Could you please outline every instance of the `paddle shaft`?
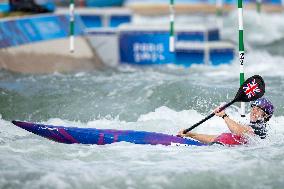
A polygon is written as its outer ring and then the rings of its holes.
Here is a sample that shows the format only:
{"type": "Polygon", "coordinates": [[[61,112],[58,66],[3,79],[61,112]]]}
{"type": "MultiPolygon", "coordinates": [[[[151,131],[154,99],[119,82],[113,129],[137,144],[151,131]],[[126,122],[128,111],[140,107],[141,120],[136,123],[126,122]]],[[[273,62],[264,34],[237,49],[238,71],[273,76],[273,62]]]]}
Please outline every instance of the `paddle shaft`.
{"type": "MultiPolygon", "coordinates": [[[[198,126],[214,116],[215,114],[214,112],[212,113],[208,116],[200,121],[189,128],[184,130],[183,133],[185,134],[190,131],[197,127],[198,126]]],[[[219,109],[219,111],[223,111],[223,110],[231,105],[236,102],[236,99],[234,99],[234,100],[226,104],[219,109]]]]}

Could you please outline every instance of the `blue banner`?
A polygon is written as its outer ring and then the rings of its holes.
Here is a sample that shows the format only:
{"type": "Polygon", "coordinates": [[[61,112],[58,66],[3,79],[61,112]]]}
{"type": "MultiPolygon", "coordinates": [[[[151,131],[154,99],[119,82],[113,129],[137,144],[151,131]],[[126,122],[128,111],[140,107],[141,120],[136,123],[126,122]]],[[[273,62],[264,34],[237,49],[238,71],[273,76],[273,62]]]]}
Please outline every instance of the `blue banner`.
{"type": "Polygon", "coordinates": [[[188,67],[192,65],[193,64],[204,64],[205,57],[205,53],[204,49],[176,49],[176,64],[182,65],[188,67]]]}
{"type": "Polygon", "coordinates": [[[87,15],[83,14],[82,16],[81,14],[81,18],[84,24],[87,28],[96,28],[101,27],[103,26],[102,19],[103,19],[102,16],[98,15],[87,15]]]}
{"type": "Polygon", "coordinates": [[[86,6],[91,7],[99,7],[114,6],[119,6],[123,5],[124,0],[85,0],[85,2],[86,6]]]}
{"type": "Polygon", "coordinates": [[[130,15],[111,15],[110,17],[109,26],[112,27],[117,27],[121,24],[126,23],[130,23],[132,19],[132,16],[130,15]]]}
{"type": "Polygon", "coordinates": [[[151,31],[149,32],[145,31],[133,32],[129,32],[121,32],[119,39],[120,61],[122,63],[126,63],[143,65],[156,64],[162,64],[173,63],[175,58],[174,53],[169,53],[169,32],[165,32],[161,31],[162,32],[154,31],[156,32],[151,31]]]}
{"type": "Polygon", "coordinates": [[[10,7],[9,3],[0,3],[0,13],[5,13],[10,11],[10,7]]]}
{"type": "Polygon", "coordinates": [[[209,52],[210,61],[212,65],[229,64],[231,63],[235,56],[235,51],[229,48],[215,49],[211,48],[209,52]]]}
{"type": "Polygon", "coordinates": [[[5,47],[19,45],[24,44],[29,42],[29,40],[28,36],[24,35],[24,34],[21,30],[21,28],[17,25],[17,21],[15,20],[11,20],[13,21],[1,22],[0,21],[0,26],[1,28],[0,33],[1,31],[1,35],[0,39],[1,39],[0,43],[1,47],[5,47]]]}
{"type": "MultiPolygon", "coordinates": [[[[8,47],[13,46],[30,43],[43,40],[48,40],[62,38],[69,36],[69,16],[65,15],[46,15],[44,16],[35,16],[18,19],[12,20],[5,20],[0,21],[0,48],[8,47]]],[[[79,35],[83,34],[83,31],[85,27],[79,15],[75,15],[75,35],[79,35]]]]}
{"type": "Polygon", "coordinates": [[[178,42],[179,41],[204,41],[206,40],[205,33],[201,31],[199,32],[175,32],[178,34],[176,34],[178,42]]]}
{"type": "Polygon", "coordinates": [[[63,29],[62,31],[62,27],[57,17],[53,16],[47,16],[45,17],[37,17],[35,18],[30,20],[31,22],[39,33],[41,37],[42,40],[46,40],[60,38],[67,36],[67,34],[63,29]]]}
{"type": "Polygon", "coordinates": [[[193,64],[205,64],[203,63],[214,65],[226,64],[230,64],[234,59],[235,55],[235,51],[234,48],[230,48],[223,46],[225,47],[217,47],[219,48],[210,47],[209,50],[204,47],[200,48],[186,48],[188,47],[180,48],[176,49],[176,64],[182,65],[188,67],[192,65],[193,64]],[[206,60],[206,58],[207,57],[210,59],[206,60]],[[208,62],[205,61],[210,61],[208,62]]]}

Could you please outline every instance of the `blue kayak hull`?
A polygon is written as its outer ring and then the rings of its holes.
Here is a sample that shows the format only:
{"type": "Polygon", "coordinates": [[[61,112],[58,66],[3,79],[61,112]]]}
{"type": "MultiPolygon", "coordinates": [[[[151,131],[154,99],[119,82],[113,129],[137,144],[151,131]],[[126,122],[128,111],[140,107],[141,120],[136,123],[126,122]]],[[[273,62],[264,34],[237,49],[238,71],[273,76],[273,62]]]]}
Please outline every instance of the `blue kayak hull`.
{"type": "Polygon", "coordinates": [[[18,121],[12,121],[13,124],[19,127],[35,134],[49,139],[61,143],[72,144],[76,143],[81,144],[92,144],[101,145],[110,144],[118,142],[127,142],[137,144],[163,145],[169,146],[170,145],[178,146],[181,145],[188,145],[201,146],[206,145],[194,140],[188,139],[160,133],[140,131],[126,130],[101,129],[89,128],[66,127],[62,126],[56,126],[40,124],[18,121]]]}

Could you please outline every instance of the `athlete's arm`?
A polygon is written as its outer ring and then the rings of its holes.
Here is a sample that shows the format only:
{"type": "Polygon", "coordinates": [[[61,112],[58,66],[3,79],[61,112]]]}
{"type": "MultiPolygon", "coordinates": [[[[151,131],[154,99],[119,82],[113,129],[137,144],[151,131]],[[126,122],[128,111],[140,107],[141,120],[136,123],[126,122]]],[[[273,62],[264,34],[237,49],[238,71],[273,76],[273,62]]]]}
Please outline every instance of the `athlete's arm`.
{"type": "Polygon", "coordinates": [[[237,135],[243,135],[247,133],[253,134],[254,133],[251,127],[244,125],[238,123],[231,119],[228,116],[224,118],[225,122],[226,123],[228,127],[231,132],[237,135]]]}
{"type": "Polygon", "coordinates": [[[217,109],[214,111],[216,116],[223,117],[223,118],[229,129],[233,134],[239,135],[243,135],[247,133],[252,134],[254,133],[252,128],[249,126],[243,125],[236,122],[227,116],[224,115],[226,115],[225,111],[218,112],[220,111],[217,109]]]}
{"type": "Polygon", "coordinates": [[[189,137],[197,140],[203,143],[209,144],[210,143],[214,142],[214,141],[218,135],[214,135],[200,134],[196,133],[188,132],[185,134],[183,134],[183,131],[185,130],[181,130],[178,134],[178,136],[183,137],[189,137]]]}

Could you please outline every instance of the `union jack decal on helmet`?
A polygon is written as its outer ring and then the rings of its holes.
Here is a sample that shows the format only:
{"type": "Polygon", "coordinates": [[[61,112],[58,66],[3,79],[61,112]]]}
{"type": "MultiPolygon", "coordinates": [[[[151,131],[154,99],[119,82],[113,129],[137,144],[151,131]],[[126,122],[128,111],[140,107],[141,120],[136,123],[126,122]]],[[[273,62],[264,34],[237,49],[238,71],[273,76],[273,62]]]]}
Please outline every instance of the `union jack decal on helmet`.
{"type": "Polygon", "coordinates": [[[250,98],[256,95],[256,93],[262,92],[261,91],[258,86],[258,83],[256,83],[255,78],[251,83],[247,83],[243,88],[245,90],[245,94],[246,94],[248,98],[250,98]]]}

